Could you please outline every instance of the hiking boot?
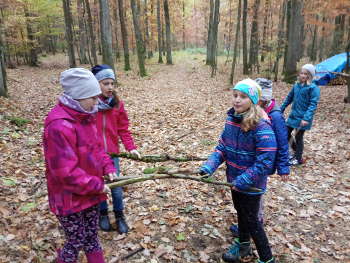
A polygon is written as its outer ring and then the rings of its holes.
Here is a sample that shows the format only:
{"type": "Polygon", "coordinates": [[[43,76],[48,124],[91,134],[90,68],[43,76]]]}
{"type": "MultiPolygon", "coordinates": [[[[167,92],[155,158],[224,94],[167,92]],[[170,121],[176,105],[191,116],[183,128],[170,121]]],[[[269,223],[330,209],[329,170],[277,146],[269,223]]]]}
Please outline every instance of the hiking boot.
{"type": "Polygon", "coordinates": [[[290,166],[298,166],[303,164],[305,162],[301,161],[303,160],[299,161],[295,158],[294,158],[290,160],[289,163],[290,166]]]}
{"type": "Polygon", "coordinates": [[[260,260],[259,258],[257,261],[257,263],[276,263],[275,259],[273,256],[270,260],[266,261],[265,262],[260,260]]]}
{"type": "Polygon", "coordinates": [[[239,228],[237,224],[234,224],[230,226],[230,230],[233,236],[235,237],[239,237],[239,228]]]}
{"type": "Polygon", "coordinates": [[[123,211],[115,211],[115,216],[116,220],[117,230],[119,233],[120,234],[128,233],[129,229],[129,228],[125,220],[125,215],[124,217],[123,211]]]}
{"type": "Polygon", "coordinates": [[[99,226],[101,230],[105,232],[109,232],[112,231],[112,227],[110,223],[110,221],[107,213],[106,215],[102,214],[101,214],[99,218],[99,226]]]}
{"type": "Polygon", "coordinates": [[[234,243],[229,247],[227,252],[226,252],[222,255],[222,259],[226,262],[228,262],[239,263],[241,258],[243,258],[249,255],[252,255],[252,249],[249,241],[240,243],[238,238],[237,237],[234,241],[234,243]]]}

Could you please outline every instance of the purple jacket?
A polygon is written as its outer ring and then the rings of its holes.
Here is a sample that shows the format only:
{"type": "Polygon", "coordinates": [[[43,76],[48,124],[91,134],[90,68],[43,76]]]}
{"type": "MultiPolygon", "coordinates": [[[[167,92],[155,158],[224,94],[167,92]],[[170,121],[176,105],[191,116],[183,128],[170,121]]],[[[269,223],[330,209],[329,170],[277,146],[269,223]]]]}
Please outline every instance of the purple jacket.
{"type": "Polygon", "coordinates": [[[104,186],[103,175],[116,171],[110,158],[105,152],[97,136],[96,123],[95,118],[92,114],[81,113],[59,103],[49,113],[45,121],[43,141],[46,166],[46,173],[49,203],[51,211],[57,215],[67,215],[78,212],[97,204],[106,199],[106,195],[102,193],[104,186]]]}

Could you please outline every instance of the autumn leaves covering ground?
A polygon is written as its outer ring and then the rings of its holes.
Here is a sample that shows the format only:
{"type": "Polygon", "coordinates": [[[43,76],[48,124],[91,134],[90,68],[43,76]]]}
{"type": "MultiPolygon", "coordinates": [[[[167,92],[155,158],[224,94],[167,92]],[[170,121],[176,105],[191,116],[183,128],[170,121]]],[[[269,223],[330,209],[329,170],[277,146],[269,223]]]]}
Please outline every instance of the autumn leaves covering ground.
{"type": "MultiPolygon", "coordinates": [[[[349,151],[350,125],[349,108],[342,103],[346,90],[344,86],[321,87],[321,99],[316,115],[314,128],[305,135],[305,155],[307,162],[304,166],[292,169],[291,180],[283,184],[276,174],[269,179],[269,192],[265,195],[266,227],[274,253],[280,262],[350,262],[350,204],[349,151]]],[[[50,213],[48,208],[41,142],[43,119],[56,100],[61,91],[57,81],[59,73],[65,69],[65,61],[59,58],[50,58],[39,68],[20,67],[8,71],[10,99],[0,99],[0,188],[0,262],[51,262],[55,257],[55,249],[63,243],[56,218],[50,213]],[[11,117],[29,118],[30,123],[17,123],[11,117]]],[[[116,233],[99,233],[108,262],[115,262],[141,247],[146,249],[128,258],[126,262],[220,262],[221,253],[226,249],[232,239],[228,228],[236,219],[228,188],[182,180],[160,180],[134,184],[127,187],[125,197],[127,220],[132,229],[126,237],[116,233]]],[[[166,153],[174,155],[188,154],[207,157],[215,145],[222,128],[226,110],[230,107],[230,94],[227,83],[227,69],[221,67],[216,78],[210,78],[210,71],[203,63],[201,56],[177,54],[174,66],[148,64],[149,77],[140,79],[135,72],[126,73],[118,70],[120,86],[118,92],[125,102],[132,124],[132,131],[142,154],[157,154],[166,153]]],[[[122,174],[129,175],[141,175],[144,168],[153,165],[122,159],[122,174]]],[[[290,86],[283,83],[275,83],[274,90],[279,103],[286,96],[290,86]]],[[[200,162],[182,163],[169,162],[160,164],[169,167],[198,167],[200,162]]],[[[218,180],[225,180],[223,166],[216,173],[218,180]]],[[[246,262],[253,262],[253,257],[246,262]]],[[[81,262],[86,259],[82,255],[81,262]]]]}

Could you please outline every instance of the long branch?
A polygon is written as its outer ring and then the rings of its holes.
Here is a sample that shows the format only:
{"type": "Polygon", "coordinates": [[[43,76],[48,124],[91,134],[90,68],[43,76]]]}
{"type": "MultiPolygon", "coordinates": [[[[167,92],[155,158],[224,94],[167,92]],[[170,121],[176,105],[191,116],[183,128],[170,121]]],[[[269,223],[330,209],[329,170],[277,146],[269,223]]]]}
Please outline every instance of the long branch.
{"type": "Polygon", "coordinates": [[[161,162],[171,161],[170,160],[177,162],[198,161],[203,161],[207,159],[208,158],[188,155],[180,156],[172,156],[167,154],[155,155],[145,155],[140,158],[129,153],[120,153],[118,154],[114,153],[110,153],[111,158],[112,157],[117,157],[130,159],[138,161],[146,162],[150,163],[161,162]]]}

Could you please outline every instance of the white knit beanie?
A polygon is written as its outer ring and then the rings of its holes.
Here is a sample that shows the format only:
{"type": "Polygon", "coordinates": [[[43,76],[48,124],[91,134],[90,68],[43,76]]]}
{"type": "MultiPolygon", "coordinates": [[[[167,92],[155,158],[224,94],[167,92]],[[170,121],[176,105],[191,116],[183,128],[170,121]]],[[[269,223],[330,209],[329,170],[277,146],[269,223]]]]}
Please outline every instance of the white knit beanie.
{"type": "Polygon", "coordinates": [[[265,101],[270,101],[273,97],[273,85],[272,81],[265,78],[258,78],[254,80],[259,84],[262,89],[262,91],[261,95],[260,100],[265,101]]]}
{"type": "Polygon", "coordinates": [[[61,84],[65,94],[76,100],[79,99],[84,99],[96,96],[102,93],[101,91],[99,83],[91,71],[83,68],[71,68],[61,73],[60,78],[60,84],[61,84]]]}
{"type": "Polygon", "coordinates": [[[316,69],[315,71],[315,66],[311,64],[306,64],[302,66],[303,67],[301,68],[307,70],[311,75],[313,79],[315,77],[316,69]]]}

